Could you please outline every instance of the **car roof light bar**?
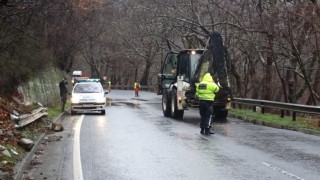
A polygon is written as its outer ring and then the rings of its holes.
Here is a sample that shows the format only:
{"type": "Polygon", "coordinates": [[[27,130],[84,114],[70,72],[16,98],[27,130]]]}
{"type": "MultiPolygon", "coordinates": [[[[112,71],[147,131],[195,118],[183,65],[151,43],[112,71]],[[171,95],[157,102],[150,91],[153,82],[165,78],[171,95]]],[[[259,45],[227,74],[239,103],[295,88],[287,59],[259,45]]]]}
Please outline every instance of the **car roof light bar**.
{"type": "Polygon", "coordinates": [[[100,79],[77,79],[78,84],[79,83],[84,82],[100,82],[100,79]]]}

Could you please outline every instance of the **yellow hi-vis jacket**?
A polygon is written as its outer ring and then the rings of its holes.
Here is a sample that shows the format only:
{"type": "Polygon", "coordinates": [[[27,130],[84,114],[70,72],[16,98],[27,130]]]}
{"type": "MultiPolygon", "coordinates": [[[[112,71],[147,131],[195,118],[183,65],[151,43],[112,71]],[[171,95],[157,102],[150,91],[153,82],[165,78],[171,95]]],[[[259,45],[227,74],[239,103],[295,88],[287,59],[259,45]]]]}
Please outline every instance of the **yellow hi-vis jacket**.
{"type": "Polygon", "coordinates": [[[219,90],[219,86],[214,82],[212,76],[209,74],[211,73],[206,73],[202,79],[202,80],[198,85],[197,83],[196,90],[196,96],[197,96],[199,100],[214,101],[215,96],[215,92],[218,92],[219,90]]]}
{"type": "Polygon", "coordinates": [[[141,88],[140,83],[135,82],[134,85],[134,89],[139,88],[140,89],[141,88]]]}

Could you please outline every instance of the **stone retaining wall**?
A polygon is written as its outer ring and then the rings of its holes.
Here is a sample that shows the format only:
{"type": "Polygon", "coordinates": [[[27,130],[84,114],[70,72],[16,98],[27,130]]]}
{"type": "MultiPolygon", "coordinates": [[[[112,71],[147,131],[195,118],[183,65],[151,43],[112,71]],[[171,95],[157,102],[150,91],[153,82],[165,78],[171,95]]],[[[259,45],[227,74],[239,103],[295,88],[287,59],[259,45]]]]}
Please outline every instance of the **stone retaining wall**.
{"type": "Polygon", "coordinates": [[[67,77],[68,79],[67,74],[66,74],[62,71],[57,69],[51,68],[38,73],[38,75],[32,78],[29,82],[22,85],[18,87],[17,91],[20,96],[19,97],[15,99],[20,99],[25,105],[29,105],[35,102],[39,102],[43,104],[45,106],[51,106],[56,105],[60,102],[59,83],[62,79],[63,77],[67,77]]]}

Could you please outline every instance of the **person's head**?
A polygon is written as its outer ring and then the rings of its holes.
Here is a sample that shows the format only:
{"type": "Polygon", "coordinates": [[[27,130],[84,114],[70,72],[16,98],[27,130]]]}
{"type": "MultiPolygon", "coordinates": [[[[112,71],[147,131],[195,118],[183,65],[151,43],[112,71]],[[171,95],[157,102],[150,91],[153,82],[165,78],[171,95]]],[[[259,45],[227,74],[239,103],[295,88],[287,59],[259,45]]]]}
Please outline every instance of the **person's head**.
{"type": "Polygon", "coordinates": [[[67,78],[65,77],[64,76],[63,81],[66,85],[67,83],[67,78]]]}
{"type": "Polygon", "coordinates": [[[210,73],[206,73],[202,79],[202,81],[213,82],[214,82],[212,77],[210,73]]]}

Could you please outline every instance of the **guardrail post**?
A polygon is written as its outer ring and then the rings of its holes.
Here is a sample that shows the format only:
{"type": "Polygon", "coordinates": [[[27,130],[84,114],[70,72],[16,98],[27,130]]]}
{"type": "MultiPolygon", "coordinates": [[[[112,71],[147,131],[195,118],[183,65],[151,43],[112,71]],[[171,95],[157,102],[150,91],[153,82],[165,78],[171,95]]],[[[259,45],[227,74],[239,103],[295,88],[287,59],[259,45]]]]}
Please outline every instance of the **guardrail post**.
{"type": "Polygon", "coordinates": [[[265,109],[262,105],[261,107],[261,113],[264,114],[265,113],[265,109]]]}
{"type": "Polygon", "coordinates": [[[284,110],[281,110],[281,118],[284,118],[284,110]]]}
{"type": "Polygon", "coordinates": [[[296,121],[296,112],[293,112],[292,115],[292,120],[295,121],[296,121]]]}

